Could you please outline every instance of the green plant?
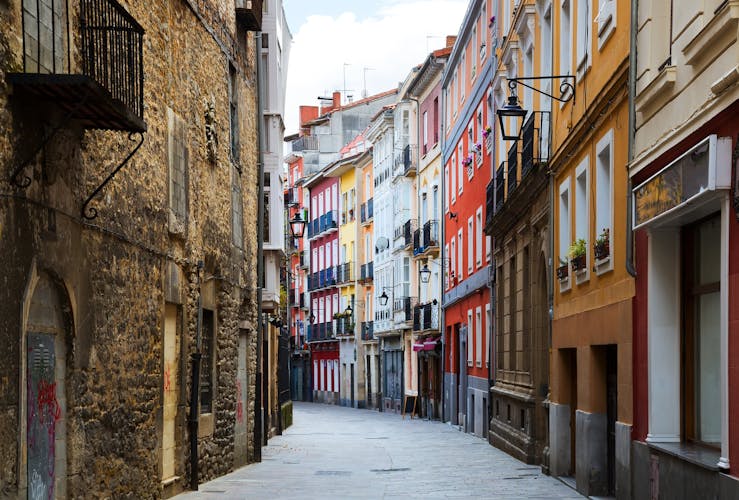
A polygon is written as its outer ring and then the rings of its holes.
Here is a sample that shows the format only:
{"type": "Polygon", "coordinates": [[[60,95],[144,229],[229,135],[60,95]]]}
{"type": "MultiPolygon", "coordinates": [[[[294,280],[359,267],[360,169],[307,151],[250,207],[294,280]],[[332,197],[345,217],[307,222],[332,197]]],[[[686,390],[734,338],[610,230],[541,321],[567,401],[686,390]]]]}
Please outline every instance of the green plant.
{"type": "Polygon", "coordinates": [[[603,230],[600,234],[596,239],[594,244],[597,246],[601,246],[605,245],[609,243],[609,229],[607,228],[603,228],[603,230]]]}
{"type": "Polygon", "coordinates": [[[587,243],[585,239],[582,238],[575,240],[568,250],[568,256],[570,260],[572,260],[585,255],[587,251],[587,243]]]}

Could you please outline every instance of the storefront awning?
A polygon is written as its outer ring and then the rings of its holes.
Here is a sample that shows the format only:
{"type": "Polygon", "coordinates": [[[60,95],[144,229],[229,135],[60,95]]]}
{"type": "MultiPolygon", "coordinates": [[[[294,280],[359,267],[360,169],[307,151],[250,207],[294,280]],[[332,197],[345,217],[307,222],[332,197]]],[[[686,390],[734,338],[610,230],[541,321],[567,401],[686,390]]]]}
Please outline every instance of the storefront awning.
{"type": "Polygon", "coordinates": [[[425,340],[423,343],[413,343],[413,351],[430,351],[435,349],[438,341],[440,337],[436,337],[425,340]]]}

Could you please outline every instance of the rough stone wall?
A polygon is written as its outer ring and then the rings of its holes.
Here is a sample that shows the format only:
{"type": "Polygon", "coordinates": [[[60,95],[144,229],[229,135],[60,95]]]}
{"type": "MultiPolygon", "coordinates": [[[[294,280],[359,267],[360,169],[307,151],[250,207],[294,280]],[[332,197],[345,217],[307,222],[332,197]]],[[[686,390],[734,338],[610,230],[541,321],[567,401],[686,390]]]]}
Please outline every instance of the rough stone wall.
{"type": "MultiPolygon", "coordinates": [[[[257,180],[255,50],[253,35],[237,29],[232,1],[199,0],[196,13],[187,0],[124,1],[120,2],[144,28],[144,117],[148,128],[142,148],[93,202],[101,215],[89,224],[79,217],[82,202],[134,145],[123,132],[81,130],[75,123],[65,126],[25,171],[35,181],[25,191],[7,182],[15,165],[38,145],[45,125],[59,121],[62,115],[47,104],[21,101],[6,84],[6,74],[22,69],[21,0],[0,1],[0,262],[4,262],[0,278],[0,496],[25,495],[25,453],[23,444],[24,373],[22,345],[25,297],[32,273],[45,272],[58,279],[66,290],[71,323],[67,340],[67,492],[70,497],[156,498],[186,487],[189,476],[187,417],[190,377],[189,355],[194,351],[198,293],[196,265],[200,259],[206,263],[201,279],[215,276],[217,321],[212,433],[199,439],[201,482],[230,471],[234,462],[233,438],[236,419],[236,370],[239,327],[256,324],[256,249],[257,180]],[[180,478],[171,491],[161,485],[163,369],[162,344],[167,267],[173,261],[185,279],[179,286],[184,334],[180,352],[180,409],[177,416],[175,472],[180,478]],[[177,235],[168,232],[168,107],[187,123],[188,169],[188,219],[185,234],[177,235]],[[240,101],[240,161],[244,219],[243,250],[232,245],[231,208],[232,171],[229,134],[229,55],[234,50],[240,101]],[[204,118],[205,102],[215,103],[216,161],[208,159],[204,118]]],[[[247,358],[249,377],[247,412],[248,436],[253,436],[255,337],[250,334],[247,358]]],[[[72,69],[80,68],[79,51],[72,49],[72,69]]],[[[72,19],[78,10],[79,0],[69,0],[72,19]]],[[[249,460],[253,455],[253,438],[249,438],[249,460]]],[[[73,29],[72,44],[80,42],[73,29]]]]}

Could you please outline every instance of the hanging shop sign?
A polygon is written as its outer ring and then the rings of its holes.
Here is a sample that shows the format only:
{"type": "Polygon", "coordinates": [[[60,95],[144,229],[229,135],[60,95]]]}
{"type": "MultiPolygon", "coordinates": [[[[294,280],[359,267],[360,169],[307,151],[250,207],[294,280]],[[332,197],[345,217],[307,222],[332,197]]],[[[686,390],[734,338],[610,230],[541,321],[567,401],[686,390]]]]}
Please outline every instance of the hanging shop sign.
{"type": "Polygon", "coordinates": [[[643,183],[633,189],[633,227],[636,229],[658,220],[667,220],[671,214],[679,212],[688,205],[699,201],[717,190],[727,189],[731,188],[731,138],[719,138],[715,135],[710,135],[643,183]]]}

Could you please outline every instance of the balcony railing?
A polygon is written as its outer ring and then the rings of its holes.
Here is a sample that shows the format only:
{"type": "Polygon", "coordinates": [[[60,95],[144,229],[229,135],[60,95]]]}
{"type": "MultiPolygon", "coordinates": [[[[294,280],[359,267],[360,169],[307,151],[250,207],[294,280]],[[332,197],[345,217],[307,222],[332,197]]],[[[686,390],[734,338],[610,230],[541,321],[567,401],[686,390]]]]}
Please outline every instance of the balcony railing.
{"type": "Polygon", "coordinates": [[[337,277],[336,281],[340,284],[345,284],[351,282],[353,279],[354,274],[353,271],[353,264],[350,262],[346,262],[348,263],[341,264],[336,267],[337,273],[337,277]]]}
{"type": "Polygon", "coordinates": [[[374,335],[373,322],[371,321],[366,321],[361,323],[361,339],[364,341],[369,341],[374,339],[374,335]]]}
{"type": "Polygon", "coordinates": [[[496,171],[495,184],[495,213],[502,207],[505,199],[505,176],[506,162],[502,162],[496,171]]]}
{"type": "Polygon", "coordinates": [[[360,222],[365,223],[369,221],[373,218],[373,198],[369,198],[367,202],[361,204],[360,209],[360,222]]]}
{"type": "Polygon", "coordinates": [[[430,220],[425,222],[423,226],[422,243],[425,251],[431,248],[435,248],[439,246],[439,226],[438,221],[434,220],[430,220]]]}
{"type": "Polygon", "coordinates": [[[319,235],[321,231],[320,226],[320,218],[317,218],[307,224],[307,228],[308,238],[310,239],[319,235]]]}
{"type": "Polygon", "coordinates": [[[361,265],[360,270],[360,281],[366,281],[373,280],[373,262],[369,262],[361,265]]]}
{"type": "Polygon", "coordinates": [[[402,313],[401,317],[403,321],[408,322],[413,321],[413,307],[417,300],[415,297],[399,297],[394,300],[393,307],[393,314],[402,313]]]}
{"type": "Polygon", "coordinates": [[[314,272],[308,276],[308,290],[313,291],[313,290],[317,290],[321,286],[319,282],[319,274],[318,272],[314,272]]]}
{"type": "Polygon", "coordinates": [[[338,222],[337,215],[336,211],[330,211],[319,217],[319,230],[318,234],[328,230],[338,228],[338,222]]]}
{"type": "Polygon", "coordinates": [[[261,31],[262,27],[263,5],[263,0],[236,0],[236,15],[238,20],[243,24],[245,30],[252,31],[261,31]]]}
{"type": "Polygon", "coordinates": [[[319,143],[318,136],[313,136],[308,135],[300,137],[291,143],[293,152],[313,151],[317,151],[319,148],[319,143]]]}
{"type": "Polygon", "coordinates": [[[335,321],[335,330],[337,336],[354,336],[354,324],[351,318],[341,318],[335,321]]]}
{"type": "Polygon", "coordinates": [[[533,170],[537,165],[548,162],[549,144],[550,113],[545,111],[533,112],[524,124],[522,130],[521,179],[525,178],[527,174],[533,170]]]}
{"type": "Polygon", "coordinates": [[[299,266],[304,269],[308,268],[310,264],[309,263],[309,257],[308,253],[304,250],[300,252],[299,257],[299,266]]]}
{"type": "Polygon", "coordinates": [[[295,206],[299,204],[298,195],[298,188],[288,188],[284,194],[284,202],[286,206],[291,207],[295,206]]]}
{"type": "Polygon", "coordinates": [[[395,239],[402,239],[402,246],[407,249],[412,248],[413,242],[413,237],[414,231],[416,224],[416,220],[409,220],[397,227],[395,231],[395,239]]]}
{"type": "Polygon", "coordinates": [[[415,229],[413,233],[413,256],[418,255],[424,253],[424,246],[422,242],[422,233],[421,229],[415,229]]]}
{"type": "Polygon", "coordinates": [[[8,81],[13,84],[15,92],[40,101],[51,101],[87,128],[143,132],[147,129],[143,117],[143,27],[115,0],[81,0],[79,4],[79,19],[72,19],[67,1],[30,2],[35,8],[23,12],[23,73],[7,73],[8,81]],[[71,45],[79,41],[80,74],[69,74],[71,45]],[[73,33],[72,26],[79,26],[79,33],[73,33]]]}
{"type": "Polygon", "coordinates": [[[508,183],[507,190],[507,196],[511,195],[517,185],[518,159],[518,141],[513,141],[513,142],[508,152],[507,173],[507,179],[508,183]]]}
{"type": "Polygon", "coordinates": [[[416,145],[406,145],[395,154],[394,160],[393,175],[398,176],[402,175],[411,177],[416,175],[418,162],[417,155],[418,150],[416,145]]]}
{"type": "Polygon", "coordinates": [[[433,301],[423,304],[416,305],[413,309],[413,331],[439,330],[439,311],[438,302],[433,301]]]}

